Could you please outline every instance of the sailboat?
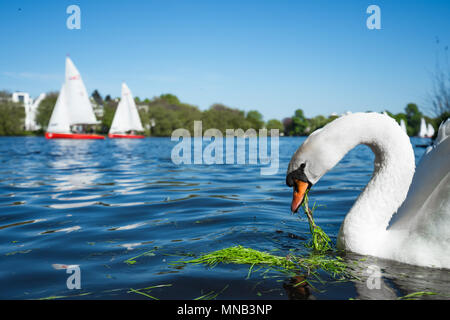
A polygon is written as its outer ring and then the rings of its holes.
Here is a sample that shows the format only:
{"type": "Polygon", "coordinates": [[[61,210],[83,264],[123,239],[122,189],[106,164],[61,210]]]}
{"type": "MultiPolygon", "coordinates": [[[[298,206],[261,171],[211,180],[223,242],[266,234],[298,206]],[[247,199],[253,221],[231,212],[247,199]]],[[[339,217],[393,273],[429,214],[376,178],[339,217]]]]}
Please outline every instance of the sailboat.
{"type": "Polygon", "coordinates": [[[424,118],[422,118],[421,121],[420,130],[418,136],[422,138],[423,138],[427,137],[428,129],[427,131],[427,126],[424,118]]]}
{"type": "Polygon", "coordinates": [[[121,99],[116,110],[111,126],[108,136],[111,138],[145,138],[145,135],[137,135],[133,133],[136,131],[144,131],[137,109],[134,99],[130,90],[126,84],[122,83],[121,95],[121,99]]]}
{"type": "Polygon", "coordinates": [[[79,127],[80,125],[99,124],[96,118],[85,87],[80,74],[70,58],[66,56],[65,73],[65,81],[60,91],[48,125],[45,137],[49,139],[104,139],[104,136],[95,134],[77,133],[72,132],[71,127],[79,127]]]}
{"type": "Polygon", "coordinates": [[[429,123],[428,122],[427,129],[427,137],[432,138],[435,132],[434,127],[429,123]]]}
{"type": "Polygon", "coordinates": [[[406,125],[404,119],[401,119],[400,122],[400,126],[405,133],[407,133],[406,125]]]}

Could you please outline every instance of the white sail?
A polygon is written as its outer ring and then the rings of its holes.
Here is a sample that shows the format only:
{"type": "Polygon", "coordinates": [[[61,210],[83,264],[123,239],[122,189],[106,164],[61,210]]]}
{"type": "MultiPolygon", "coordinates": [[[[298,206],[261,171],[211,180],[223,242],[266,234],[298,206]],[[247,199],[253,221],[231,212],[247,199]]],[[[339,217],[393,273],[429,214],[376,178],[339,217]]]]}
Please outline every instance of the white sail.
{"type": "Polygon", "coordinates": [[[129,102],[129,105],[131,117],[131,128],[130,130],[140,131],[144,131],[139,114],[137,108],[134,98],[130,90],[127,85],[123,82],[122,86],[128,93],[127,98],[129,102]]]}
{"type": "Polygon", "coordinates": [[[427,128],[426,123],[424,118],[421,119],[421,124],[419,133],[419,137],[423,137],[421,138],[427,137],[427,128]]]}
{"type": "Polygon", "coordinates": [[[85,87],[80,74],[75,66],[69,57],[67,57],[66,62],[65,79],[66,83],[67,99],[69,114],[70,124],[98,124],[85,87]]]}
{"type": "Polygon", "coordinates": [[[122,98],[119,103],[116,109],[116,110],[111,126],[109,133],[111,134],[118,133],[123,133],[127,131],[127,130],[130,126],[130,119],[129,112],[125,99],[122,98]]]}
{"type": "Polygon", "coordinates": [[[48,132],[57,133],[70,133],[70,128],[69,113],[67,101],[67,96],[66,91],[65,84],[63,84],[59,94],[51,116],[47,130],[48,132]]]}
{"type": "Polygon", "coordinates": [[[433,136],[435,132],[434,127],[429,123],[427,127],[427,137],[431,137],[429,138],[433,137],[433,136]]]}
{"type": "Polygon", "coordinates": [[[400,121],[400,126],[405,133],[407,133],[406,125],[404,120],[402,118],[400,121]]]}
{"type": "Polygon", "coordinates": [[[130,90],[124,82],[122,85],[121,99],[116,110],[109,133],[111,134],[120,133],[125,133],[132,130],[135,131],[144,131],[137,109],[134,99],[130,90]]]}

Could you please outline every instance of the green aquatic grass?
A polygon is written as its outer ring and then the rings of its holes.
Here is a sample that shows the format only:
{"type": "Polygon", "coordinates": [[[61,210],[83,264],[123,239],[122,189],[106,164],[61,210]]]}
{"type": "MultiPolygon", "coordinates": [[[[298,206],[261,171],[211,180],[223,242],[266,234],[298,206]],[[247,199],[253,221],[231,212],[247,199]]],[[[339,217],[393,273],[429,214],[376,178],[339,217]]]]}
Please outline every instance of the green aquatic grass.
{"type": "Polygon", "coordinates": [[[331,245],[331,240],[327,234],[317,225],[315,223],[313,217],[314,212],[317,207],[316,202],[311,209],[308,206],[309,199],[308,198],[308,191],[304,195],[303,208],[305,213],[308,219],[311,234],[312,238],[307,244],[306,246],[312,249],[316,252],[323,253],[329,251],[333,249],[331,245]]]}
{"type": "Polygon", "coordinates": [[[153,289],[165,287],[170,287],[173,285],[171,284],[160,284],[162,285],[157,285],[144,288],[136,289],[130,288],[130,292],[129,290],[128,293],[134,293],[139,294],[151,299],[155,300],[159,300],[159,299],[149,294],[153,289]]]}
{"type": "Polygon", "coordinates": [[[201,256],[195,259],[180,262],[184,263],[199,264],[204,264],[210,267],[215,267],[218,263],[231,264],[250,264],[252,269],[254,265],[262,265],[285,269],[292,269],[296,266],[292,261],[288,260],[284,257],[275,256],[268,253],[255,250],[250,248],[246,248],[240,245],[231,247],[215,251],[201,256]]]}
{"type": "MultiPolygon", "coordinates": [[[[144,288],[137,289],[131,288],[129,289],[128,293],[133,293],[141,295],[153,300],[160,300],[160,299],[150,294],[153,289],[161,288],[166,287],[170,287],[173,285],[171,284],[160,284],[162,285],[157,285],[144,288]]],[[[194,300],[211,300],[215,299],[226,290],[229,286],[230,285],[226,285],[223,289],[218,292],[216,292],[212,290],[200,296],[193,299],[194,300]]]]}
{"type": "Polygon", "coordinates": [[[217,292],[211,291],[199,297],[192,299],[195,300],[211,300],[215,299],[226,290],[229,286],[230,285],[226,285],[221,291],[217,292]]]}
{"type": "Polygon", "coordinates": [[[306,273],[315,277],[320,280],[317,269],[321,269],[333,277],[344,276],[348,276],[346,265],[340,257],[330,257],[324,254],[312,254],[306,257],[299,257],[291,254],[285,257],[273,255],[269,253],[256,250],[239,245],[232,247],[226,248],[205,254],[201,255],[197,258],[189,260],[177,261],[174,264],[202,264],[212,268],[216,266],[220,263],[227,264],[237,264],[250,265],[247,277],[249,279],[252,272],[261,270],[262,268],[266,269],[263,274],[265,275],[270,271],[280,272],[286,274],[292,275],[300,273],[306,273]],[[254,271],[255,266],[260,267],[254,271]]]}
{"type": "Polygon", "coordinates": [[[155,252],[158,248],[159,247],[155,247],[155,248],[138,255],[134,257],[128,259],[123,262],[130,265],[137,263],[136,259],[142,256],[155,256],[154,250],[155,252]]]}
{"type": "Polygon", "coordinates": [[[326,255],[313,254],[307,257],[293,257],[292,259],[297,262],[295,263],[299,266],[304,270],[306,270],[309,274],[314,273],[315,270],[320,269],[324,271],[334,277],[343,276],[351,276],[348,272],[347,267],[342,258],[337,256],[331,258],[326,255]]]}
{"type": "Polygon", "coordinates": [[[134,293],[139,294],[151,299],[155,300],[159,300],[159,299],[146,293],[141,291],[137,289],[130,288],[129,294],[130,293],[134,293]]]}
{"type": "Polygon", "coordinates": [[[416,292],[400,297],[396,298],[399,300],[415,300],[425,296],[434,295],[438,295],[438,293],[429,291],[419,291],[421,292],[416,292]]]}
{"type": "Polygon", "coordinates": [[[67,296],[48,296],[50,297],[39,298],[39,300],[50,300],[61,299],[69,297],[67,296]]]}
{"type": "Polygon", "coordinates": [[[84,293],[78,294],[66,296],[50,296],[37,299],[40,300],[48,300],[63,299],[67,298],[76,297],[84,296],[92,294],[92,292],[86,292],[84,293]]]}

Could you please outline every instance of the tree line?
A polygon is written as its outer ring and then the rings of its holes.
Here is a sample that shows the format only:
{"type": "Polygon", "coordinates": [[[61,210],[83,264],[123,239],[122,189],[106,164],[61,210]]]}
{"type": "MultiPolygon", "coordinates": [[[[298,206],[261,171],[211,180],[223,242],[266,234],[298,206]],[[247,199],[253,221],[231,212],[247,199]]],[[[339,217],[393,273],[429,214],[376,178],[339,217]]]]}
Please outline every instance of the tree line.
{"type": "Polygon", "coordinates": [[[25,113],[25,109],[23,105],[18,103],[15,103],[11,101],[9,92],[5,91],[0,91],[0,136],[10,136],[21,135],[24,133],[25,113]]]}
{"type": "MultiPolygon", "coordinates": [[[[142,100],[137,97],[135,99],[143,126],[147,135],[156,136],[171,136],[172,132],[179,128],[185,128],[193,134],[194,121],[201,120],[203,123],[203,129],[216,128],[223,132],[227,129],[234,128],[241,128],[244,130],[251,128],[258,130],[262,128],[283,130],[282,124],[279,120],[273,119],[265,122],[261,113],[255,110],[245,112],[241,110],[228,107],[222,104],[214,104],[208,110],[202,111],[196,106],[181,102],[178,97],[172,94],[163,94],[157,97],[142,100]]],[[[102,106],[103,113],[99,120],[102,123],[96,128],[97,132],[105,134],[109,131],[118,103],[118,99],[112,99],[110,95],[106,95],[104,99],[96,89],[91,96],[95,103],[95,105],[102,106]]],[[[44,130],[47,126],[54,106],[57,98],[57,93],[50,93],[40,104],[37,111],[36,121],[44,130]]]]}
{"type": "MultiPolygon", "coordinates": [[[[406,125],[407,133],[410,136],[417,136],[420,130],[421,119],[424,118],[426,122],[431,124],[434,128],[436,133],[441,122],[446,120],[450,115],[450,107],[444,112],[433,118],[424,114],[415,103],[408,103],[404,109],[404,112],[397,113],[395,114],[387,110],[383,111],[393,118],[399,123],[403,119],[406,125]]],[[[327,117],[321,115],[311,118],[306,118],[302,109],[297,109],[292,117],[286,118],[283,121],[284,131],[286,135],[295,136],[299,136],[308,135],[314,131],[324,126],[338,117],[338,115],[331,115],[327,117]]]]}
{"type": "MultiPolygon", "coordinates": [[[[180,101],[178,97],[172,94],[164,94],[150,99],[143,99],[135,98],[143,126],[149,136],[170,136],[175,129],[182,128],[189,130],[193,136],[194,121],[199,120],[203,122],[203,131],[213,127],[225,133],[225,129],[235,129],[240,128],[244,130],[251,128],[258,130],[262,128],[271,129],[277,129],[286,136],[301,136],[308,135],[317,129],[322,127],[338,117],[338,115],[307,117],[302,109],[298,108],[293,115],[282,120],[274,119],[264,121],[262,114],[255,109],[247,112],[218,103],[212,105],[206,110],[202,111],[196,106],[180,101]]],[[[24,128],[25,109],[20,105],[10,101],[8,92],[0,91],[0,135],[17,135],[26,134],[24,128]]],[[[402,118],[407,126],[407,135],[414,136],[418,134],[422,117],[436,129],[442,121],[450,117],[450,106],[440,104],[441,113],[434,118],[429,117],[424,114],[415,103],[408,103],[403,112],[395,114],[385,110],[388,115],[392,117],[399,123],[402,118]]],[[[110,95],[103,97],[96,89],[91,95],[95,108],[102,106],[103,112],[99,118],[100,124],[96,128],[97,133],[105,134],[109,131],[118,103],[118,99],[112,99],[110,95]]],[[[41,102],[38,107],[35,120],[42,129],[37,134],[45,132],[47,126],[58,96],[58,92],[50,92],[41,102]]]]}

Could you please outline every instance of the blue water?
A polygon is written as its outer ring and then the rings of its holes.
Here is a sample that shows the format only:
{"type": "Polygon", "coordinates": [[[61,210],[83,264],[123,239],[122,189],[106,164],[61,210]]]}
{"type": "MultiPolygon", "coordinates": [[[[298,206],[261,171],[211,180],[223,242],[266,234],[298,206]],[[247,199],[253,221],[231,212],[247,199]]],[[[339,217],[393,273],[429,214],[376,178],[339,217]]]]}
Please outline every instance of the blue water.
{"type": "MultiPolygon", "coordinates": [[[[197,265],[176,266],[173,261],[235,245],[240,245],[285,256],[295,249],[298,254],[310,254],[305,245],[310,236],[307,220],[289,213],[292,190],[285,185],[285,172],[290,158],[304,138],[280,138],[280,169],[276,175],[262,177],[259,165],[174,165],[171,160],[171,150],[176,143],[167,138],[148,138],[140,140],[114,140],[94,141],[46,140],[41,137],[3,137],[0,141],[0,299],[31,299],[65,297],[79,299],[149,299],[130,290],[160,285],[168,285],[146,291],[158,299],[194,299],[212,292],[218,294],[217,299],[287,299],[292,296],[282,283],[290,280],[282,275],[267,276],[261,270],[248,276],[248,266],[220,264],[214,268],[197,265]],[[55,269],[53,264],[79,265],[81,272],[81,289],[68,290],[65,282],[69,276],[64,269],[55,269]],[[137,256],[132,264],[126,261],[137,256]]],[[[322,282],[318,282],[301,298],[318,299],[381,298],[393,299],[417,291],[435,291],[441,294],[425,298],[448,298],[450,294],[450,272],[416,267],[374,258],[345,254],[344,260],[359,279],[338,281],[321,272],[322,282]],[[369,265],[379,265],[383,276],[380,290],[369,290],[362,272],[369,265]]],[[[317,210],[316,221],[335,242],[339,227],[345,215],[371,176],[374,158],[369,148],[360,146],[353,150],[311,190],[310,198],[323,206],[317,210]]],[[[426,149],[417,147],[415,152],[417,161],[426,149]]],[[[413,140],[413,144],[429,142],[413,140]]]]}

